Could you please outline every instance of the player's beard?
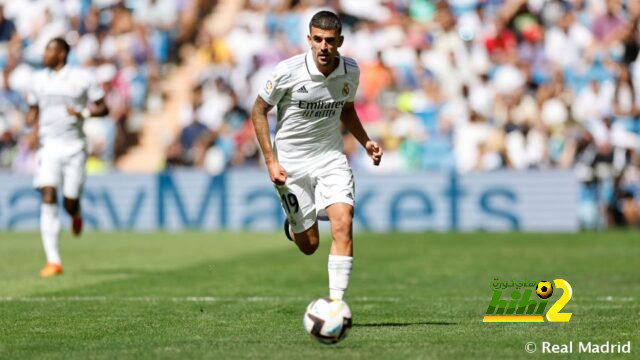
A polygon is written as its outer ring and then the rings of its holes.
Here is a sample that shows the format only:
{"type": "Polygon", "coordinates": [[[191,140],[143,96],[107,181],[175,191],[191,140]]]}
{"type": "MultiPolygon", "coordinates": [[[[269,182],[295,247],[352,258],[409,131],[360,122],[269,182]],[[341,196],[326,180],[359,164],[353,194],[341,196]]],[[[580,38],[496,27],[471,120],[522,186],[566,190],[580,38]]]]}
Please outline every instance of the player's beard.
{"type": "Polygon", "coordinates": [[[329,52],[325,53],[321,52],[317,54],[317,62],[324,67],[326,67],[331,66],[337,57],[329,52]]]}
{"type": "Polygon", "coordinates": [[[325,66],[330,64],[332,60],[332,57],[329,51],[325,52],[319,51],[316,57],[319,63],[325,66]]]}

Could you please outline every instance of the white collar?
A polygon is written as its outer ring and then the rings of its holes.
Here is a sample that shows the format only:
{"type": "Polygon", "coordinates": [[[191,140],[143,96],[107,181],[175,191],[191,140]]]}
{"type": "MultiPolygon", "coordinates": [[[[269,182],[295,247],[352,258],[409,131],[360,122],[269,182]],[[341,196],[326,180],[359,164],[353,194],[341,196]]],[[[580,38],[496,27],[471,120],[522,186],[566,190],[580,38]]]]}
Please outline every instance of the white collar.
{"type": "Polygon", "coordinates": [[[48,69],[50,75],[60,75],[64,74],[68,71],[70,67],[68,63],[61,68],[57,71],[53,69],[48,69]]]}
{"type": "Polygon", "coordinates": [[[319,71],[313,59],[313,55],[311,50],[305,54],[305,61],[307,69],[309,73],[312,77],[320,77],[324,80],[339,76],[346,75],[346,65],[342,56],[339,56],[339,64],[333,72],[326,76],[319,71]]]}

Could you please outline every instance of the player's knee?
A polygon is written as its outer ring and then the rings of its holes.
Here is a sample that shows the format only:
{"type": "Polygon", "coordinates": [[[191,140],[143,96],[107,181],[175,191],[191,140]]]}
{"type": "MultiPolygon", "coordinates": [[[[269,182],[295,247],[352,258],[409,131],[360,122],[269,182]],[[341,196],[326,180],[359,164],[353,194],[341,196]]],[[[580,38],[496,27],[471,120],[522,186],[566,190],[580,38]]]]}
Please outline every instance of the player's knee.
{"type": "Polygon", "coordinates": [[[332,228],[333,235],[343,236],[347,236],[351,234],[352,228],[352,217],[350,213],[346,213],[333,219],[331,224],[332,228]]]}
{"type": "Polygon", "coordinates": [[[55,204],[56,202],[56,189],[53,187],[43,187],[41,190],[42,197],[42,201],[47,204],[55,204]]]}

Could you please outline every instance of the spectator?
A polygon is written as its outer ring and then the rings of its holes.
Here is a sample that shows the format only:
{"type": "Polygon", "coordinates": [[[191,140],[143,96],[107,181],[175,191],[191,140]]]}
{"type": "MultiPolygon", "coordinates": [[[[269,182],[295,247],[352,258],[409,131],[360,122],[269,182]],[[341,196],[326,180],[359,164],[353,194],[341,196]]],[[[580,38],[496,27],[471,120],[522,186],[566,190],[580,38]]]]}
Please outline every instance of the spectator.
{"type": "Polygon", "coordinates": [[[5,42],[9,42],[13,40],[13,39],[17,37],[17,33],[15,25],[13,21],[5,17],[4,10],[4,6],[0,3],[0,42],[4,43],[5,42]]]}
{"type": "Polygon", "coordinates": [[[196,161],[194,151],[194,147],[196,143],[209,129],[206,125],[201,122],[198,116],[203,103],[202,85],[193,88],[192,94],[191,105],[184,108],[182,112],[183,116],[182,122],[187,125],[181,131],[179,137],[177,137],[169,147],[167,154],[167,165],[174,166],[184,166],[193,165],[196,161]]]}

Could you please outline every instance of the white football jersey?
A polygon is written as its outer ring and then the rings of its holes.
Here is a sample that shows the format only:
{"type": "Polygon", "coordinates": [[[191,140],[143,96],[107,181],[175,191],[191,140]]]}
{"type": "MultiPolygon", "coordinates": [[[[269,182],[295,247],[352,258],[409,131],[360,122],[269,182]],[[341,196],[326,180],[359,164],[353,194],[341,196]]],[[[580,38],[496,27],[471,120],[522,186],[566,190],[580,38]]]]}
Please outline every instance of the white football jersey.
{"type": "Polygon", "coordinates": [[[280,62],[275,68],[271,77],[260,91],[259,96],[270,105],[277,106],[277,123],[274,144],[274,151],[279,162],[293,166],[312,163],[314,159],[327,156],[342,155],[343,144],[340,129],[340,114],[345,103],[353,102],[359,82],[359,69],[355,60],[341,56],[339,65],[327,78],[317,69],[311,51],[280,62]]]}
{"type": "Polygon", "coordinates": [[[61,69],[57,71],[47,68],[40,70],[33,75],[32,89],[27,98],[29,106],[39,106],[39,137],[41,146],[54,142],[63,142],[68,146],[84,146],[84,135],[81,122],[75,117],[68,114],[67,106],[73,107],[79,112],[91,102],[98,101],[104,97],[104,92],[91,72],[87,70],[66,65],[61,69]]]}

